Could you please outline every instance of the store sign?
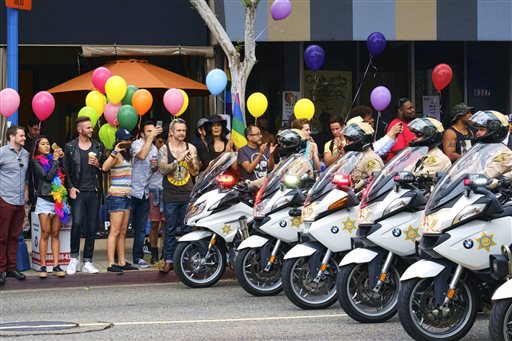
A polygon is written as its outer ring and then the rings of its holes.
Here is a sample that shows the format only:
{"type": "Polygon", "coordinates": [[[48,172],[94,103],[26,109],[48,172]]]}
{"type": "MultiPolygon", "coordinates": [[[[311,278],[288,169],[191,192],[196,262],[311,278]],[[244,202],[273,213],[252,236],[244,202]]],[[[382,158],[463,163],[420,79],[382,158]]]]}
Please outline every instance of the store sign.
{"type": "Polygon", "coordinates": [[[5,3],[6,3],[6,7],[22,10],[26,10],[30,11],[32,8],[32,0],[6,0],[5,3]]]}
{"type": "Polygon", "coordinates": [[[286,90],[288,91],[283,91],[283,97],[282,101],[283,105],[282,110],[282,123],[283,125],[287,125],[293,118],[294,112],[294,107],[296,103],[300,98],[300,92],[294,91],[290,91],[286,90]]]}
{"type": "Polygon", "coordinates": [[[439,96],[423,96],[423,116],[429,118],[427,117],[434,118],[440,121],[440,101],[439,96]]]}

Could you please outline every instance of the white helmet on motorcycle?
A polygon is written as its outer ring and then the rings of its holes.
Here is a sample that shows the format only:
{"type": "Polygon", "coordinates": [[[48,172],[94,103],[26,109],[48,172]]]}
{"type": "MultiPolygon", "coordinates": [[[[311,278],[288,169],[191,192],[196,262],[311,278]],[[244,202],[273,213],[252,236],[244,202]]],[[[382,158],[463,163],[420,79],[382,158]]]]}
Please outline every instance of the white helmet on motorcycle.
{"type": "Polygon", "coordinates": [[[507,135],[508,129],[508,120],[506,116],[501,113],[496,111],[487,110],[485,111],[479,111],[472,116],[470,120],[471,125],[477,128],[482,128],[486,129],[485,135],[478,136],[474,139],[478,143],[499,143],[503,141],[507,135]]]}
{"type": "Polygon", "coordinates": [[[415,139],[408,144],[412,147],[419,146],[435,147],[440,144],[442,141],[444,129],[441,122],[435,119],[431,118],[416,118],[407,125],[415,135],[415,139]]]}
{"type": "Polygon", "coordinates": [[[357,117],[347,122],[351,124],[349,124],[343,129],[342,133],[346,139],[347,143],[344,148],[345,152],[352,151],[359,151],[361,152],[372,146],[374,130],[369,123],[360,121],[357,117]]]}

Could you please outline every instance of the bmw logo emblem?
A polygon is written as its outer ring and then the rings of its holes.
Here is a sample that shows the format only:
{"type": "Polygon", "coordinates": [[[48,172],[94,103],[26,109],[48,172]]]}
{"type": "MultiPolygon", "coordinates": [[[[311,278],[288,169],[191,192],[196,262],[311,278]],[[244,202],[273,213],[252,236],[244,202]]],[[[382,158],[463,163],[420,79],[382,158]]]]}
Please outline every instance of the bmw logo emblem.
{"type": "Polygon", "coordinates": [[[331,226],[331,231],[334,235],[335,234],[339,232],[339,228],[337,226],[333,226],[332,228],[331,226]]]}
{"type": "Polygon", "coordinates": [[[472,248],[474,244],[472,240],[470,239],[468,239],[463,242],[463,244],[464,248],[469,249],[471,249],[472,248]]]}
{"type": "Polygon", "coordinates": [[[279,223],[280,227],[284,228],[285,227],[287,226],[287,222],[285,220],[281,220],[279,223]]]}
{"type": "Polygon", "coordinates": [[[398,237],[400,236],[402,232],[399,228],[396,228],[392,230],[392,233],[394,237],[398,237]]]}

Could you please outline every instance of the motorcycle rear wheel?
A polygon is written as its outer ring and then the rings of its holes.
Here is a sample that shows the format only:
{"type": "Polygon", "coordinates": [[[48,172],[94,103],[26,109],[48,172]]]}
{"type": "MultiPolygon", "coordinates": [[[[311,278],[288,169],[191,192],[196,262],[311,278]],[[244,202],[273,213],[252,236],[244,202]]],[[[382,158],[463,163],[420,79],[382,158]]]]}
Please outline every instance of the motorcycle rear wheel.
{"type": "Polygon", "coordinates": [[[493,340],[512,340],[512,299],[504,299],[495,302],[492,308],[489,321],[489,328],[490,338],[493,340]]]}
{"type": "Polygon", "coordinates": [[[306,310],[317,309],[324,309],[329,307],[335,303],[337,299],[336,292],[336,280],[338,273],[338,266],[333,256],[330,260],[321,281],[318,283],[314,282],[309,275],[310,270],[309,263],[309,257],[301,257],[285,260],[284,262],[282,274],[283,289],[287,297],[292,303],[301,308],[306,310]]]}
{"type": "Polygon", "coordinates": [[[434,278],[415,278],[401,283],[398,301],[398,313],[400,322],[407,333],[415,340],[456,340],[460,339],[468,333],[473,325],[476,318],[478,305],[477,296],[477,291],[471,282],[463,279],[460,280],[457,286],[455,295],[450,306],[450,311],[448,314],[441,312],[435,302],[434,291],[434,278]]]}
{"type": "Polygon", "coordinates": [[[212,286],[221,279],[225,271],[226,265],[226,252],[217,244],[212,246],[210,250],[210,255],[207,259],[202,257],[196,243],[192,242],[179,242],[175,251],[174,258],[174,269],[177,276],[182,283],[192,288],[203,288],[212,286]]]}
{"type": "Polygon", "coordinates": [[[280,252],[277,254],[276,259],[270,270],[267,273],[261,265],[261,250],[258,248],[248,248],[240,251],[237,256],[235,266],[236,277],[239,283],[245,291],[254,296],[272,296],[276,295],[282,291],[282,286],[281,273],[283,265],[283,259],[284,255],[280,252]]]}

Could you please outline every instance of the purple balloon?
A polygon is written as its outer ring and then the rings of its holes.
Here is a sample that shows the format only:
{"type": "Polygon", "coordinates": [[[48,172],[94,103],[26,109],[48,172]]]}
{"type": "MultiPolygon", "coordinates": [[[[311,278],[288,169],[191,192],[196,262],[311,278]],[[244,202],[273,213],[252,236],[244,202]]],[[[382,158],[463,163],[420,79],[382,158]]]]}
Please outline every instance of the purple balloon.
{"type": "Polygon", "coordinates": [[[389,90],[385,87],[383,86],[378,86],[371,92],[371,96],[370,97],[371,103],[375,110],[379,111],[380,112],[386,109],[389,105],[391,101],[391,94],[389,90]]]}
{"type": "Polygon", "coordinates": [[[271,15],[274,20],[279,21],[277,20],[282,20],[286,18],[290,15],[292,8],[291,2],[288,0],[275,0],[271,6],[271,15]]]}
{"type": "Polygon", "coordinates": [[[376,56],[382,53],[386,46],[386,39],[384,35],[382,33],[378,32],[373,32],[375,33],[370,34],[367,39],[367,48],[371,56],[376,56]]]}
{"type": "Polygon", "coordinates": [[[325,53],[322,47],[321,47],[317,45],[311,45],[306,48],[306,49],[304,53],[304,59],[305,63],[310,69],[314,71],[318,71],[322,66],[324,62],[325,58],[325,53]]]}

